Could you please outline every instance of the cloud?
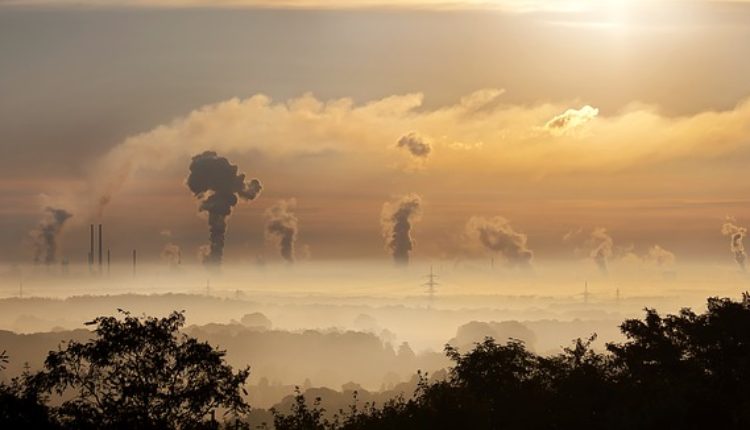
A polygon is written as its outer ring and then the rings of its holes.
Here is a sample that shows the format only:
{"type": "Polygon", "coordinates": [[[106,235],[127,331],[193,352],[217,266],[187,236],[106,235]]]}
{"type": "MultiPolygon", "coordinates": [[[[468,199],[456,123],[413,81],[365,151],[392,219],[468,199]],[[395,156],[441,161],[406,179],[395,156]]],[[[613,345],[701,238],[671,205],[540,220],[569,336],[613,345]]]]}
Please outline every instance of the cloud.
{"type": "Polygon", "coordinates": [[[432,149],[430,143],[422,136],[414,132],[412,132],[400,137],[397,142],[396,147],[405,149],[414,157],[424,159],[428,157],[432,149]]]}
{"type": "Polygon", "coordinates": [[[568,109],[562,114],[556,116],[547,122],[544,127],[548,130],[554,133],[564,133],[579,127],[587,123],[597,117],[599,110],[588,105],[586,105],[579,109],[568,109]]]}
{"type": "Polygon", "coordinates": [[[359,105],[347,98],[322,101],[309,94],[283,102],[274,102],[263,94],[244,99],[233,99],[199,108],[185,116],[141,134],[131,136],[100,159],[92,173],[92,192],[95,206],[110,200],[135,170],[161,170],[182,163],[194,154],[209,148],[225,153],[241,155],[259,155],[253,159],[275,162],[282,160],[292,169],[304,168],[311,173],[324,175],[342,168],[355,169],[359,178],[373,183],[393,169],[401,158],[387,147],[404,136],[403,130],[414,129],[429,137],[444,150],[429,153],[431,167],[428,175],[439,177],[462,175],[468,180],[520,174],[536,176],[570,172],[609,172],[636,166],[640,169],[658,166],[669,160],[711,158],[733,153],[748,146],[747,136],[750,131],[750,103],[745,102],[730,110],[702,112],[691,116],[672,118],[661,116],[655,107],[632,105],[618,114],[587,122],[586,133],[551,133],[539,124],[547,124],[555,130],[567,130],[592,117],[593,108],[570,111],[550,121],[557,113],[566,109],[564,104],[510,105],[488,102],[499,97],[500,91],[480,90],[455,104],[433,109],[422,108],[423,94],[396,95],[359,105]],[[309,162],[310,154],[318,155],[314,166],[309,162]]]}
{"type": "MultiPolygon", "coordinates": [[[[611,13],[609,3],[598,0],[0,0],[0,8],[4,6],[69,6],[74,7],[89,6],[101,7],[174,8],[263,8],[286,9],[369,9],[376,8],[399,9],[438,10],[489,10],[513,13],[558,12],[568,13],[602,11],[611,13]]],[[[727,1],[737,3],[745,3],[749,0],[674,0],[679,7],[687,3],[707,3],[727,1]]],[[[659,0],[645,0],[636,3],[640,8],[650,3],[659,5],[659,0]]]]}
{"type": "Polygon", "coordinates": [[[410,254],[414,247],[414,240],[412,237],[412,232],[413,224],[420,219],[422,203],[421,198],[415,194],[408,194],[393,202],[386,202],[383,206],[381,217],[381,224],[384,237],[386,241],[386,248],[390,251],[395,263],[405,265],[409,263],[410,254]]]}
{"type": "Polygon", "coordinates": [[[295,259],[295,248],[298,232],[298,220],[296,216],[292,211],[296,206],[296,199],[289,199],[279,201],[264,212],[267,219],[266,228],[266,233],[267,237],[278,239],[278,246],[282,258],[291,264],[295,259]]]}
{"type": "Polygon", "coordinates": [[[499,216],[488,218],[475,216],[469,219],[466,225],[465,231],[468,237],[475,242],[479,243],[483,247],[488,250],[501,255],[513,266],[528,267],[532,261],[534,253],[528,248],[526,235],[522,233],[515,231],[508,221],[504,218],[499,216]]]}
{"type": "Polygon", "coordinates": [[[559,0],[552,2],[541,0],[496,0],[492,1],[482,0],[1,0],[0,6],[71,6],[126,7],[183,8],[203,7],[254,8],[326,9],[392,8],[413,9],[461,10],[468,9],[491,10],[500,10],[512,12],[551,11],[561,11],[580,10],[582,6],[580,0],[575,2],[559,0]]]}

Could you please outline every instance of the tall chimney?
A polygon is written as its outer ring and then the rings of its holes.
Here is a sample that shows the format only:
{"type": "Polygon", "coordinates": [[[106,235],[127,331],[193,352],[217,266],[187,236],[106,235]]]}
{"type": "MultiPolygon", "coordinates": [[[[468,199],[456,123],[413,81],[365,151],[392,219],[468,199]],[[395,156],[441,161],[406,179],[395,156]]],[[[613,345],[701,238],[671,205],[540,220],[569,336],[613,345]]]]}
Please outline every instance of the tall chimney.
{"type": "Polygon", "coordinates": [[[99,269],[100,273],[101,273],[103,265],[103,240],[102,235],[103,229],[102,224],[98,224],[98,257],[99,269]]]}
{"type": "Polygon", "coordinates": [[[89,267],[91,270],[93,265],[94,259],[94,224],[90,224],[90,242],[89,263],[89,267]]]}
{"type": "Polygon", "coordinates": [[[134,276],[136,275],[137,259],[137,253],[135,249],[133,249],[132,254],[133,273],[133,277],[134,276]]]}

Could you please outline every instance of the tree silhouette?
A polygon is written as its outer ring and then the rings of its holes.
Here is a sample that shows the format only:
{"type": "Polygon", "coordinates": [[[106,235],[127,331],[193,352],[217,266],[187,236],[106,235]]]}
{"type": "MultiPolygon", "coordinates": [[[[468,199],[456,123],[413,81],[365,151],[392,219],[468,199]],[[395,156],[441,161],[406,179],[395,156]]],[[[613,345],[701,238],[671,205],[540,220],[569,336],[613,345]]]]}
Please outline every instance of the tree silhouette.
{"type": "MultiPolygon", "coordinates": [[[[454,364],[446,380],[429,382],[423,379],[414,397],[408,400],[398,398],[379,408],[372,406],[324,423],[327,430],[412,429],[561,429],[576,428],[599,429],[745,429],[750,428],[750,295],[744,294],[741,300],[709,298],[706,312],[699,314],[685,308],[676,315],[661,316],[654,310],[647,308],[645,318],[626,320],[620,327],[627,341],[607,344],[607,353],[595,352],[591,346],[595,337],[577,341],[557,355],[544,357],[529,352],[522,341],[512,340],[503,345],[488,337],[465,354],[447,344],[445,351],[454,364]]],[[[304,397],[298,393],[296,405],[304,405],[304,397]]],[[[288,426],[284,430],[309,428],[288,426]]],[[[293,415],[302,408],[298,407],[292,410],[293,415]]],[[[287,418],[288,423],[299,422],[287,418]]]]}
{"type": "Polygon", "coordinates": [[[320,407],[320,398],[316,398],[311,406],[308,406],[303,395],[300,392],[299,387],[296,387],[294,401],[291,406],[291,413],[286,415],[273,408],[271,410],[274,417],[274,426],[276,430],[296,430],[300,429],[309,430],[326,430],[334,425],[324,418],[325,409],[320,407]]]}
{"type": "MultiPolygon", "coordinates": [[[[309,406],[298,388],[288,415],[272,408],[276,430],[475,429],[665,429],[750,429],[750,295],[744,294],[741,300],[710,298],[703,314],[685,308],[676,314],[663,316],[648,308],[644,318],[626,320],[620,327],[627,340],[608,344],[606,353],[591,349],[595,337],[577,341],[557,355],[541,356],[528,351],[524,343],[515,339],[501,345],[489,337],[465,353],[448,344],[444,351],[454,364],[445,378],[431,380],[418,371],[418,388],[411,398],[398,397],[378,406],[367,402],[360,408],[355,390],[352,406],[331,416],[320,406],[320,397],[309,406]]],[[[124,311],[122,318],[102,317],[95,319],[92,341],[71,342],[50,353],[41,372],[26,373],[8,383],[0,383],[0,428],[67,429],[220,429],[214,413],[224,413],[224,428],[249,428],[245,415],[250,410],[242,396],[248,368],[235,372],[224,361],[224,352],[179,333],[185,321],[183,313],[174,313],[165,318],[135,317],[124,311]]],[[[0,371],[9,358],[1,353],[0,371]]]]}
{"type": "Polygon", "coordinates": [[[80,429],[190,429],[219,428],[214,416],[220,407],[228,414],[240,415],[250,410],[242,396],[244,383],[249,375],[249,367],[234,373],[232,368],[224,362],[225,352],[178,332],[185,322],[184,314],[175,312],[165,318],[135,317],[121,310],[123,318],[100,317],[87,324],[96,326],[93,339],[85,343],[71,342],[48,355],[42,371],[31,377],[29,382],[37,391],[59,395],[64,400],[61,405],[52,409],[53,414],[64,427],[80,429]]]}
{"type": "Polygon", "coordinates": [[[683,309],[676,315],[660,316],[654,309],[647,309],[645,320],[627,320],[620,327],[628,339],[624,344],[608,344],[618,370],[619,385],[624,392],[623,401],[627,408],[637,412],[635,426],[652,425],[682,426],[686,428],[746,428],[750,427],[750,296],[745,292],[739,302],[724,298],[708,298],[706,313],[698,314],[689,309],[683,309]]]}
{"type": "MultiPolygon", "coordinates": [[[[0,383],[0,427],[9,429],[22,428],[37,429],[42,430],[59,428],[49,415],[49,409],[45,404],[46,398],[44,398],[27,383],[29,372],[25,372],[21,377],[13,378],[9,384],[0,383]]],[[[9,358],[4,350],[0,355],[0,371],[4,370],[9,358]]]]}

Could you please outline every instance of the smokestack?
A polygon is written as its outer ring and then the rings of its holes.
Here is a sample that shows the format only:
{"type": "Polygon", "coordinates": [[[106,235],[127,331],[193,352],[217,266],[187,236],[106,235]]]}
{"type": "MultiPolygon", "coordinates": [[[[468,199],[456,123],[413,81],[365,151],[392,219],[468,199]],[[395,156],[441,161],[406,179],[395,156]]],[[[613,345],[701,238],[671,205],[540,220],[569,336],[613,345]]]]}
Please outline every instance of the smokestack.
{"type": "Polygon", "coordinates": [[[135,249],[133,249],[132,254],[132,260],[133,272],[133,276],[136,276],[137,262],[137,253],[135,249]]]}
{"type": "Polygon", "coordinates": [[[102,235],[103,229],[102,224],[98,224],[98,257],[99,269],[100,273],[101,273],[103,265],[103,240],[102,235]]]}
{"type": "Polygon", "coordinates": [[[94,224],[90,224],[90,242],[89,263],[89,267],[92,271],[94,260],[94,224]]]}

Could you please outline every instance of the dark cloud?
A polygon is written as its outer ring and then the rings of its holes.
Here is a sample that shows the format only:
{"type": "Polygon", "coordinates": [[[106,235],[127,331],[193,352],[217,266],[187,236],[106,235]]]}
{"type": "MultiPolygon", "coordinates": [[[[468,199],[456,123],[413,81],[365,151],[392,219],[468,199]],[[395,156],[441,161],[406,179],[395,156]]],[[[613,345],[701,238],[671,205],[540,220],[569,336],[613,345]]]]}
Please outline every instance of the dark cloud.
{"type": "Polygon", "coordinates": [[[232,164],[225,158],[212,151],[207,151],[193,157],[190,166],[190,174],[187,180],[187,185],[197,198],[201,199],[200,211],[205,211],[209,213],[210,249],[204,261],[210,264],[220,264],[222,260],[226,229],[226,221],[233,208],[238,202],[238,198],[249,200],[255,199],[262,190],[262,186],[258,179],[246,180],[244,173],[238,174],[238,167],[232,164]]]}
{"type": "Polygon", "coordinates": [[[736,221],[732,218],[728,218],[722,227],[722,234],[730,237],[730,248],[735,260],[742,270],[746,270],[747,255],[745,250],[743,241],[747,234],[747,228],[739,226],[735,224],[736,221]]]}
{"type": "Polygon", "coordinates": [[[56,259],[57,247],[57,239],[66,221],[74,215],[63,209],[48,207],[45,210],[45,217],[31,233],[34,245],[34,259],[36,263],[43,262],[48,265],[54,263],[56,259]]]}
{"type": "Polygon", "coordinates": [[[391,253],[393,258],[396,263],[406,265],[409,261],[409,255],[414,246],[414,241],[411,236],[412,224],[419,219],[421,211],[421,198],[415,194],[408,194],[393,202],[386,202],[383,207],[381,219],[381,223],[383,230],[383,234],[386,240],[386,247],[391,253]]]}
{"type": "Polygon", "coordinates": [[[466,231],[468,235],[476,240],[485,248],[490,251],[500,253],[512,266],[528,267],[533,259],[533,251],[528,248],[527,243],[527,236],[514,230],[507,220],[501,217],[486,218],[482,217],[473,217],[467,222],[466,231]]]}
{"type": "Polygon", "coordinates": [[[414,132],[410,133],[400,137],[396,146],[399,148],[403,148],[409,151],[412,156],[419,158],[427,158],[431,152],[431,145],[423,137],[414,132]]]}
{"type": "Polygon", "coordinates": [[[292,211],[296,205],[296,199],[291,199],[287,200],[281,200],[266,210],[265,215],[267,219],[266,230],[267,236],[277,238],[279,241],[278,245],[282,258],[291,264],[295,259],[295,247],[298,231],[298,220],[296,216],[292,211]]]}

